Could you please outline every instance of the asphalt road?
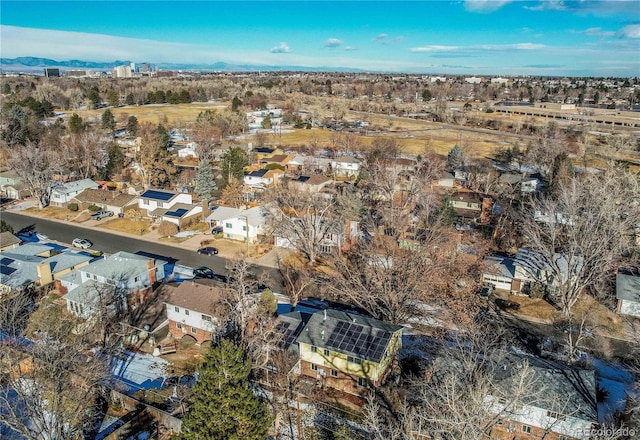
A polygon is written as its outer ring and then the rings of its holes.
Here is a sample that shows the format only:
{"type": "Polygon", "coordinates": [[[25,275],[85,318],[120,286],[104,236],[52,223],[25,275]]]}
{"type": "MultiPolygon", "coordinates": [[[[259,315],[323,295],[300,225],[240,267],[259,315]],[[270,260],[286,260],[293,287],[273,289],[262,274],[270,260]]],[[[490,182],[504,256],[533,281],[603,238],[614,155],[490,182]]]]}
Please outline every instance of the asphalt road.
{"type": "MultiPolygon", "coordinates": [[[[60,222],[47,220],[8,211],[1,211],[0,218],[10,224],[16,232],[26,227],[33,226],[37,232],[47,235],[50,239],[70,246],[73,238],[87,238],[93,243],[92,250],[99,250],[109,255],[123,250],[132,253],[143,252],[170,259],[179,264],[191,267],[205,266],[210,268],[217,274],[227,274],[227,259],[217,256],[200,255],[192,250],[148,241],[135,239],[125,236],[96,229],[82,228],[60,222]]],[[[256,265],[254,273],[257,277],[266,276],[266,285],[276,292],[282,292],[281,279],[277,269],[256,265]]]]}

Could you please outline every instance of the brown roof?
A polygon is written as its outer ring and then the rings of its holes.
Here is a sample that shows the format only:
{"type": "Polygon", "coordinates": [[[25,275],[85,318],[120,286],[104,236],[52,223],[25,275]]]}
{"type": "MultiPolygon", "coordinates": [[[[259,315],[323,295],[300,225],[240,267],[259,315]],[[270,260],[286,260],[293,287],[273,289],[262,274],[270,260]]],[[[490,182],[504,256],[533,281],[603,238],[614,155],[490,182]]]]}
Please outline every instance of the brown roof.
{"type": "Polygon", "coordinates": [[[310,185],[319,185],[330,181],[332,180],[328,177],[324,175],[320,174],[316,174],[312,176],[305,182],[303,183],[310,185]]]}
{"type": "Polygon", "coordinates": [[[181,282],[177,287],[169,288],[165,299],[165,303],[177,306],[205,314],[216,316],[221,309],[224,292],[224,285],[216,281],[204,279],[190,280],[181,282]]]}
{"type": "Polygon", "coordinates": [[[113,206],[124,207],[133,200],[136,196],[115,191],[101,190],[88,188],[73,198],[80,202],[85,203],[104,203],[113,206]]]}
{"type": "Polygon", "coordinates": [[[16,244],[20,244],[21,240],[9,231],[5,231],[5,232],[0,233],[0,248],[2,248],[16,244]]]}
{"type": "Polygon", "coordinates": [[[456,192],[452,194],[451,199],[453,201],[459,201],[475,203],[482,204],[483,196],[477,193],[473,192],[456,192]]]}

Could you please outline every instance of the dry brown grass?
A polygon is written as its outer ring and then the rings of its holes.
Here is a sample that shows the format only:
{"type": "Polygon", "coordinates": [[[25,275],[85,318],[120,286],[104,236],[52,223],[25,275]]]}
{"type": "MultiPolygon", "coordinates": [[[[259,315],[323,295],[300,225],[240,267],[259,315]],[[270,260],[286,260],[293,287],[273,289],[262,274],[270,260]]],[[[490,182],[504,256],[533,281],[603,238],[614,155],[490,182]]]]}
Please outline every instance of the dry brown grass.
{"type": "Polygon", "coordinates": [[[143,235],[149,232],[150,222],[141,220],[134,220],[117,218],[105,223],[98,225],[98,227],[133,234],[139,235],[143,235]]]}
{"type": "Polygon", "coordinates": [[[587,295],[582,295],[572,309],[574,318],[577,322],[581,322],[583,315],[585,318],[585,324],[588,328],[593,329],[596,333],[613,335],[618,336],[624,336],[625,331],[623,321],[619,315],[610,310],[591,296],[587,295]]]}
{"type": "Polygon", "coordinates": [[[27,212],[37,216],[50,219],[65,220],[67,221],[72,219],[78,215],[78,212],[72,212],[66,208],[50,206],[48,206],[41,209],[35,207],[29,208],[25,210],[27,212]]]}

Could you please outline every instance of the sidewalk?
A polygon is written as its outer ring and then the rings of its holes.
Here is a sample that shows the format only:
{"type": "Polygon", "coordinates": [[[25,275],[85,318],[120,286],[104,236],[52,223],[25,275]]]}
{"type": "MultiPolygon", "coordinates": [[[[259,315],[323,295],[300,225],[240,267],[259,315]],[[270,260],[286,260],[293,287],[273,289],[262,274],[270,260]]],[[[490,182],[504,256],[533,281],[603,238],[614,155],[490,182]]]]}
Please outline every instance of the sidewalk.
{"type": "MultiPolygon", "coordinates": [[[[227,239],[213,239],[212,235],[207,233],[200,233],[181,241],[176,241],[160,236],[157,230],[152,230],[142,235],[104,228],[98,227],[108,222],[88,221],[81,223],[72,223],[68,221],[53,218],[43,217],[32,212],[25,211],[26,207],[20,207],[15,204],[16,208],[7,210],[18,214],[74,226],[80,228],[91,230],[97,230],[103,232],[151,242],[195,251],[202,246],[201,242],[205,240],[215,240],[210,244],[219,250],[218,256],[227,259],[232,258],[243,257],[247,251],[246,243],[227,239]]],[[[287,255],[290,250],[273,247],[268,253],[256,258],[251,257],[247,259],[254,264],[274,268],[278,268],[278,259],[287,255]]]]}

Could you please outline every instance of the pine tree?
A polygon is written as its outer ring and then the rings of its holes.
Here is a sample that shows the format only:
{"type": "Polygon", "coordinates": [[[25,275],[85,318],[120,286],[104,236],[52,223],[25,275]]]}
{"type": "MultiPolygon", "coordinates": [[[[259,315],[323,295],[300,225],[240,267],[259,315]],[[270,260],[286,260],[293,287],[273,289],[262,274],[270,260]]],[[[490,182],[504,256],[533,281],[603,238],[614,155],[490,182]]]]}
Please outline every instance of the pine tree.
{"type": "Polygon", "coordinates": [[[112,112],[108,109],[102,114],[101,121],[101,127],[104,129],[111,130],[109,131],[114,131],[116,127],[116,123],[115,118],[112,112]]]}
{"type": "Polygon", "coordinates": [[[461,148],[457,144],[449,151],[447,159],[447,164],[448,168],[452,171],[461,167],[465,165],[464,154],[461,148]]]}
{"type": "Polygon", "coordinates": [[[183,420],[181,438],[183,440],[265,440],[271,423],[271,418],[267,407],[254,394],[249,387],[248,379],[251,369],[250,361],[244,358],[243,352],[230,341],[223,339],[220,345],[211,348],[205,355],[204,362],[199,371],[199,375],[193,390],[191,410],[183,420]]]}
{"type": "Polygon", "coordinates": [[[197,173],[195,180],[195,192],[201,200],[210,199],[215,191],[217,190],[214,173],[209,161],[201,161],[197,173]]]}

